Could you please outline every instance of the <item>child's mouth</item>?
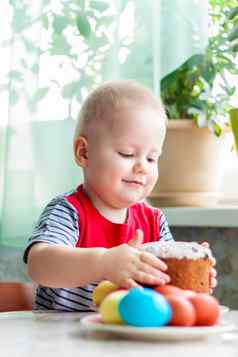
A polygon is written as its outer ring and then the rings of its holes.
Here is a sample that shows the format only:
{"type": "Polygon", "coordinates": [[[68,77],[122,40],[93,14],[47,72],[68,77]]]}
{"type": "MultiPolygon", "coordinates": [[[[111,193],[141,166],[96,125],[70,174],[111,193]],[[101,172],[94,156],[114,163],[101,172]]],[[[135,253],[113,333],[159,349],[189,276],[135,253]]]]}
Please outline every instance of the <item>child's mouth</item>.
{"type": "Polygon", "coordinates": [[[144,185],[142,181],[134,180],[124,180],[122,181],[130,185],[137,186],[143,186],[144,185]]]}

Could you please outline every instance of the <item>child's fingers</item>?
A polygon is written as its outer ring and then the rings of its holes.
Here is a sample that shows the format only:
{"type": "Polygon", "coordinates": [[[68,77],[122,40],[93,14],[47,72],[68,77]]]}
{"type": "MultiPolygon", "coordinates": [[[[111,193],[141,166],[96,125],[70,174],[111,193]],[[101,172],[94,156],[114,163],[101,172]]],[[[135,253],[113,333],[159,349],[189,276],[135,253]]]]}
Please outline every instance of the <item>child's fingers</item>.
{"type": "Polygon", "coordinates": [[[210,283],[211,293],[212,291],[217,285],[217,280],[216,278],[217,272],[214,268],[210,268],[210,283]]]}
{"type": "Polygon", "coordinates": [[[163,285],[165,284],[165,280],[163,278],[157,277],[154,276],[147,273],[143,271],[138,271],[136,272],[135,272],[134,276],[133,276],[136,281],[141,284],[152,285],[163,285]]]}
{"type": "Polygon", "coordinates": [[[140,260],[145,263],[149,265],[150,265],[155,268],[163,271],[167,270],[167,266],[163,261],[152,254],[151,254],[147,252],[141,252],[140,255],[140,260]]]}
{"type": "Polygon", "coordinates": [[[212,277],[211,277],[210,281],[210,285],[213,290],[217,285],[217,281],[216,278],[212,277]]]}
{"type": "Polygon", "coordinates": [[[210,259],[211,265],[214,266],[216,265],[216,259],[212,256],[210,259]]]}
{"type": "Polygon", "coordinates": [[[143,242],[143,231],[139,229],[137,229],[135,235],[128,243],[128,245],[129,245],[135,248],[139,248],[143,242]]]}
{"type": "Polygon", "coordinates": [[[121,284],[123,288],[129,289],[137,287],[141,287],[140,286],[136,281],[131,278],[127,278],[125,282],[121,284]]]}
{"type": "Polygon", "coordinates": [[[210,268],[210,271],[211,277],[216,277],[217,273],[217,272],[214,268],[210,268]]]}
{"type": "Polygon", "coordinates": [[[164,283],[168,283],[170,281],[170,277],[166,274],[160,270],[155,268],[150,265],[141,262],[138,266],[137,269],[138,272],[142,272],[152,276],[159,279],[161,282],[163,279],[164,283]]]}
{"type": "MultiPolygon", "coordinates": [[[[214,266],[216,265],[216,259],[212,256],[211,255],[210,262],[211,260],[211,265],[214,266]]],[[[201,245],[207,248],[210,248],[210,244],[206,241],[205,241],[201,243],[201,245]]]]}

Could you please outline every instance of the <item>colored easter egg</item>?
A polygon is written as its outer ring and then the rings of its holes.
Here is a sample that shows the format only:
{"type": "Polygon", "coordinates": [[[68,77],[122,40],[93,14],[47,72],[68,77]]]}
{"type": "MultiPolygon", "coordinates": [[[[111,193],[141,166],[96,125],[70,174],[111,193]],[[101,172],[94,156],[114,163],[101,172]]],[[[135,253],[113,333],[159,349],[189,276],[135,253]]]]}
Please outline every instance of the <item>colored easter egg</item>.
{"type": "Polygon", "coordinates": [[[193,305],[195,309],[196,313],[196,320],[195,325],[202,326],[211,326],[217,323],[220,313],[220,308],[218,300],[212,296],[204,293],[199,293],[189,299],[193,305]]]}
{"type": "Polygon", "coordinates": [[[93,291],[92,298],[95,305],[98,306],[100,305],[106,296],[112,292],[113,292],[120,288],[115,284],[109,281],[105,280],[103,281],[101,281],[93,291]]]}
{"type": "Polygon", "coordinates": [[[184,296],[180,295],[167,295],[166,298],[170,305],[172,310],[172,317],[170,321],[169,320],[169,325],[174,326],[192,326],[195,324],[196,318],[196,313],[192,303],[184,296]]]}
{"type": "Polygon", "coordinates": [[[123,324],[123,322],[121,318],[119,313],[118,306],[121,300],[128,292],[127,290],[118,290],[107,295],[103,300],[100,306],[99,311],[101,315],[102,320],[104,323],[113,324],[123,324]]]}
{"type": "Polygon", "coordinates": [[[156,292],[151,289],[145,288],[132,288],[121,300],[119,304],[119,313],[122,320],[126,323],[130,325],[144,327],[153,327],[162,326],[168,323],[171,317],[171,308],[164,296],[156,292]]]}
{"type": "Polygon", "coordinates": [[[165,285],[157,286],[153,289],[156,291],[165,296],[168,295],[182,295],[183,293],[182,289],[178,287],[168,284],[165,285]]]}

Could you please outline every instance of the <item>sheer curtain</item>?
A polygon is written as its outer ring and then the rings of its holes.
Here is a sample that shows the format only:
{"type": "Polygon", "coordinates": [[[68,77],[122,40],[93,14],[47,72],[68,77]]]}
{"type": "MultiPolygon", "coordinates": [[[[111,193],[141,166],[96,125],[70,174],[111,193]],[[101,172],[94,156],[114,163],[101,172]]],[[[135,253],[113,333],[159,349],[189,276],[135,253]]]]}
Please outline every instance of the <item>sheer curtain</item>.
{"type": "MultiPolygon", "coordinates": [[[[208,1],[189,0],[159,1],[152,0],[130,1],[96,1],[98,9],[108,6],[106,15],[114,19],[107,27],[97,28],[94,20],[91,25],[99,35],[98,39],[106,41],[105,49],[99,50],[93,43],[91,50],[89,40],[87,44],[90,56],[84,57],[85,49],[78,33],[65,29],[68,34],[72,59],[66,57],[57,46],[59,53],[49,50],[52,39],[47,20],[54,24],[54,17],[63,20],[63,1],[36,1],[38,2],[13,0],[1,5],[6,8],[0,24],[0,32],[2,46],[0,50],[2,67],[0,95],[1,103],[0,140],[0,244],[15,247],[23,247],[44,205],[56,195],[73,189],[82,179],[82,173],[74,163],[72,151],[72,138],[76,116],[80,106],[80,102],[92,87],[106,80],[116,78],[132,78],[152,88],[159,95],[160,80],[164,75],[173,70],[194,53],[200,52],[207,43],[208,15],[208,1]],[[79,79],[70,86],[66,84],[75,78],[79,79]],[[93,80],[81,82],[86,75],[93,80]],[[10,77],[6,83],[5,76],[10,70],[10,77]],[[77,98],[73,95],[74,89],[80,93],[77,98]],[[32,20],[27,23],[26,13],[32,20]],[[72,65],[76,57],[78,62],[72,65]]],[[[62,42],[62,47],[67,54],[67,44],[62,42]]],[[[100,10],[96,15],[100,23],[100,10]]]]}

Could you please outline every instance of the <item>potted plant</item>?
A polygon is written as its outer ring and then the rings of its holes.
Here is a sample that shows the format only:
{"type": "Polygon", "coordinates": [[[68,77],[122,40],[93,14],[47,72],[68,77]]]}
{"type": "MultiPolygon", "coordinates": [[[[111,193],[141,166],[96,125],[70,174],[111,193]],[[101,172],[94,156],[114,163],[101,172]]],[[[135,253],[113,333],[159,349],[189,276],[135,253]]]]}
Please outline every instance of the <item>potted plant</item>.
{"type": "Polygon", "coordinates": [[[228,2],[214,0],[210,1],[211,17],[215,30],[210,33],[207,46],[203,53],[197,54],[189,58],[178,68],[164,77],[161,82],[161,95],[167,110],[169,120],[167,134],[160,163],[160,176],[159,183],[151,194],[151,200],[161,206],[206,206],[215,204],[220,196],[219,192],[222,175],[222,163],[226,151],[229,147],[228,136],[230,100],[236,89],[228,82],[231,75],[238,74],[237,64],[235,64],[238,50],[238,9],[237,2],[232,0],[228,2]]]}

